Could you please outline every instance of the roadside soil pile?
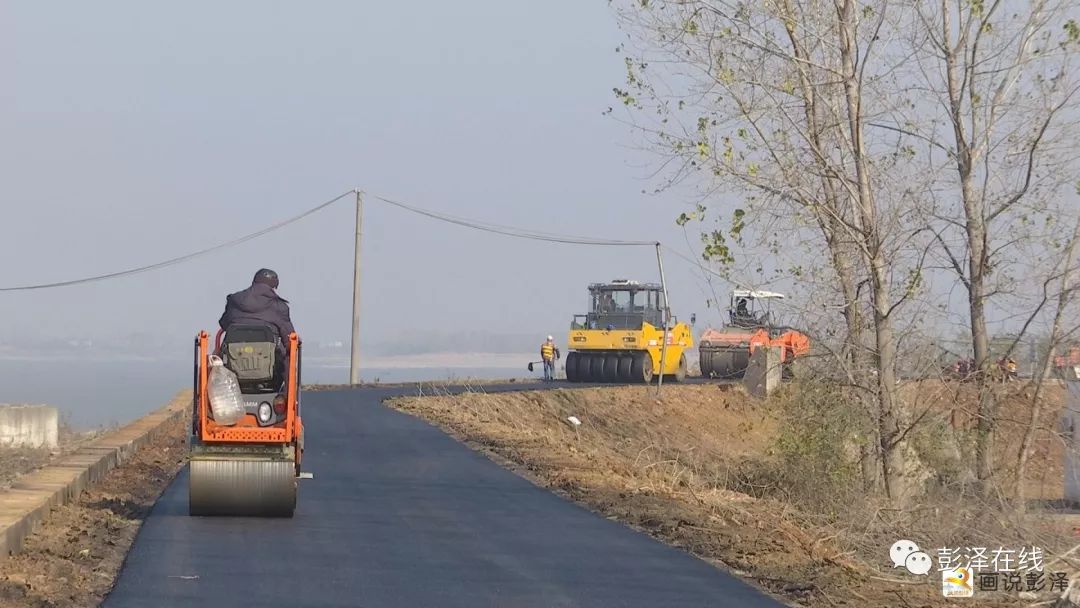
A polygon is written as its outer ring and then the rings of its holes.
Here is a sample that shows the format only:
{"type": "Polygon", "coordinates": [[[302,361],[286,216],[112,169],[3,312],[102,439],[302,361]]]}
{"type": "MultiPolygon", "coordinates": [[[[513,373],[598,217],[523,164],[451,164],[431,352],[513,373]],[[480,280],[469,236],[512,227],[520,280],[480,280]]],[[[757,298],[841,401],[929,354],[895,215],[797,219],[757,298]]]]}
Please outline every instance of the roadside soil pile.
{"type": "MultiPolygon", "coordinates": [[[[38,531],[27,538],[22,553],[6,558],[0,557],[0,608],[84,608],[98,605],[110,589],[141,524],[157,499],[186,462],[189,421],[183,418],[169,424],[155,441],[142,447],[128,460],[82,494],[77,502],[54,509],[38,531]]],[[[189,401],[191,397],[181,395],[176,400],[189,401]]]]}
{"type": "MultiPolygon", "coordinates": [[[[786,440],[784,401],[799,390],[792,384],[770,401],[754,401],[738,386],[696,385],[665,386],[661,400],[647,387],[596,388],[513,393],[398,398],[387,404],[429,421],[540,486],[694,554],[799,605],[812,607],[857,606],[864,608],[947,606],[936,567],[927,578],[890,567],[889,546],[898,539],[917,538],[934,545],[922,548],[936,560],[938,546],[957,546],[952,533],[962,525],[949,519],[957,503],[927,503],[899,515],[857,488],[839,494],[826,484],[819,492],[787,493],[776,470],[799,477],[799,463],[783,468],[780,446],[786,440]],[[950,532],[942,539],[938,527],[950,532]]],[[[974,524],[979,540],[994,539],[993,547],[1041,546],[1047,549],[1047,572],[1053,552],[1076,543],[1070,525],[1056,518],[1032,515],[1033,526],[1014,527],[1005,517],[992,513],[974,524]]],[[[1050,430],[1040,433],[1030,470],[1038,474],[1029,487],[1032,498],[1060,496],[1061,467],[1050,463],[1061,455],[1050,430]]],[[[940,392],[914,386],[929,417],[963,419],[968,405],[968,388],[940,384],[940,392]]],[[[1031,410],[1018,384],[1002,406],[1015,420],[1026,421],[1031,410]]],[[[1014,593],[980,594],[980,607],[1029,605],[1014,593]]],[[[1001,430],[1005,463],[1018,441],[1018,431],[1005,425],[1001,430]]],[[[1051,398],[1044,420],[1057,420],[1061,394],[1051,398]]],[[[846,446],[825,445],[821,452],[842,452],[846,446]]]]}

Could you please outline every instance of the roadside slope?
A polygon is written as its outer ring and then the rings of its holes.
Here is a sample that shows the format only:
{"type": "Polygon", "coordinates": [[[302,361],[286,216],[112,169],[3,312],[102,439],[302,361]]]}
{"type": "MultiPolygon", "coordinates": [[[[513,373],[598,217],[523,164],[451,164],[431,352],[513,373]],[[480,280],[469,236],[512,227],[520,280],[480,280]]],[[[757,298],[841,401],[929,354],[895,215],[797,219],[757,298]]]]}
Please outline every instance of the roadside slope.
{"type": "MultiPolygon", "coordinates": [[[[826,484],[810,510],[807,502],[785,495],[777,471],[805,478],[798,467],[782,469],[777,447],[790,438],[782,427],[782,409],[775,403],[752,400],[738,387],[680,385],[665,387],[661,401],[650,388],[631,387],[394,399],[387,404],[432,422],[521,475],[610,518],[619,520],[742,576],[799,605],[817,607],[847,605],[865,608],[948,605],[937,587],[888,569],[888,548],[897,538],[891,534],[932,534],[939,523],[951,539],[953,522],[925,517],[884,520],[880,506],[862,495],[828,496],[826,484]],[[567,420],[572,416],[581,421],[578,427],[567,420]]],[[[987,525],[978,531],[1014,546],[1048,538],[1066,539],[1054,529],[1040,529],[1038,537],[987,525]]],[[[981,595],[980,606],[1018,606],[1017,594],[981,595]]],[[[956,404],[954,392],[942,391],[942,401],[933,406],[944,412],[956,404]]],[[[844,446],[828,444],[819,447],[829,453],[843,451],[844,446]]],[[[1038,486],[1048,489],[1053,498],[1053,481],[1041,480],[1038,486]]],[[[949,511],[949,503],[926,507],[949,511]]],[[[1035,462],[1032,470],[1054,469],[1035,462]]],[[[1035,457],[1045,459],[1048,451],[1041,448],[1035,457]]],[[[1053,444],[1048,434],[1039,441],[1053,444]]]]}
{"type": "MultiPolygon", "coordinates": [[[[138,448],[131,456],[86,488],[74,502],[53,508],[35,532],[25,538],[21,552],[6,558],[0,557],[0,607],[81,608],[98,605],[110,588],[143,521],[160,494],[186,462],[188,418],[181,416],[174,416],[156,430],[152,440],[138,448]]],[[[181,394],[163,409],[185,409],[191,395],[187,392],[181,394]]]]}

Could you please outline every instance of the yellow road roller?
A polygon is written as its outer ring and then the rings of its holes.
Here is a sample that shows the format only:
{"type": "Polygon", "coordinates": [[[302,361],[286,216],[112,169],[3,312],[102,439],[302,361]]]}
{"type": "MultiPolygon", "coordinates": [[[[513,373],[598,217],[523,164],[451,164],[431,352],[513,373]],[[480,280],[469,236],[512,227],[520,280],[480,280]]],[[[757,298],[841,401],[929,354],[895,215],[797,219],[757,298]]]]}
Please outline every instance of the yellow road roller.
{"type": "Polygon", "coordinates": [[[662,285],[618,278],[609,283],[593,283],[588,286],[590,312],[574,316],[568,338],[568,353],[565,364],[566,378],[571,382],[606,383],[649,383],[662,374],[665,380],[683,381],[687,374],[686,350],[694,347],[691,327],[672,318],[668,322],[668,331],[663,331],[667,302],[662,285]],[[666,354],[662,347],[666,340],[666,354]]]}

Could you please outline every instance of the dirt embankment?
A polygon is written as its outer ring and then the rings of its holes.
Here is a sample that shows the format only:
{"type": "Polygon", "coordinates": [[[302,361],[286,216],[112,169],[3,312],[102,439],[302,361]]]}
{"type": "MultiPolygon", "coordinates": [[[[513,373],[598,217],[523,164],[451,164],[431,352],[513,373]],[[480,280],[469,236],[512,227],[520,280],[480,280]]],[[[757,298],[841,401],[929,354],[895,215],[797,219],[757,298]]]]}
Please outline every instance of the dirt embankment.
{"type": "Polygon", "coordinates": [[[0,557],[0,608],[85,608],[99,605],[111,587],[140,526],[159,496],[186,462],[187,453],[188,419],[180,419],[168,424],[157,439],[138,450],[132,459],[122,464],[82,494],[77,502],[54,509],[38,531],[27,538],[22,553],[6,558],[0,557]]]}
{"type": "MultiPolygon", "coordinates": [[[[753,401],[740,388],[709,385],[666,386],[659,401],[651,388],[631,387],[393,399],[390,405],[430,421],[530,479],[604,515],[616,519],[728,569],[791,602],[810,607],[858,606],[862,608],[953,606],[941,594],[940,573],[920,578],[892,568],[887,551],[894,541],[911,537],[944,543],[923,549],[936,558],[937,546],[958,546],[936,536],[935,516],[947,520],[952,511],[950,503],[925,504],[906,514],[892,514],[888,506],[856,490],[831,496],[787,495],[770,471],[783,470],[778,447],[787,441],[780,407],[774,403],[753,401]]],[[[1047,465],[1057,455],[1049,432],[1041,433],[1031,470],[1039,472],[1039,480],[1028,487],[1036,499],[1041,488],[1049,499],[1060,492],[1060,467],[1047,465]]],[[[973,525],[980,534],[997,538],[994,546],[1017,547],[1037,540],[1024,530],[1012,530],[994,514],[973,525]]],[[[965,402],[955,388],[934,393],[922,388],[920,403],[944,419],[965,402]]],[[[979,594],[978,606],[1015,606],[1031,604],[1014,593],[979,594]]],[[[1038,539],[1054,538],[1068,544],[1071,535],[1062,536],[1063,527],[1044,521],[1038,539]]],[[[1021,393],[1006,402],[1017,419],[1026,421],[1021,393]]],[[[1005,444],[1013,444],[1019,433],[1008,425],[1002,431],[1005,444]]],[[[842,476],[843,471],[825,468],[814,474],[842,476]]],[[[822,483],[822,495],[840,485],[822,483]]],[[[843,446],[826,446],[825,451],[841,451],[843,446]]],[[[1046,419],[1054,420],[1057,414],[1052,407],[1046,419]]]]}

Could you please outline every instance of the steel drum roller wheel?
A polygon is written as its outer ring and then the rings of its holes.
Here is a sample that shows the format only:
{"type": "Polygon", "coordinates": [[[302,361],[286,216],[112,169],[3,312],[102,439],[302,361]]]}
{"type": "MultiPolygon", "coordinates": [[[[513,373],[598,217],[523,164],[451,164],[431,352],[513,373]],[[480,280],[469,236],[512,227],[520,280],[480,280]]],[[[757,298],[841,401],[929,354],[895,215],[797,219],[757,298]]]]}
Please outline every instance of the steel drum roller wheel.
{"type": "Polygon", "coordinates": [[[292,517],[297,503],[297,481],[295,460],[267,460],[236,458],[193,458],[190,462],[189,497],[189,513],[194,516],[206,515],[284,517],[292,517]]]}

